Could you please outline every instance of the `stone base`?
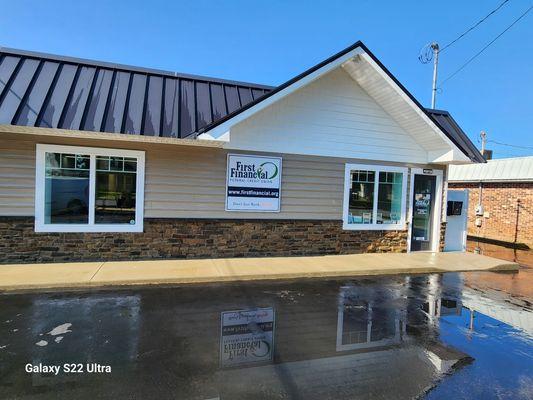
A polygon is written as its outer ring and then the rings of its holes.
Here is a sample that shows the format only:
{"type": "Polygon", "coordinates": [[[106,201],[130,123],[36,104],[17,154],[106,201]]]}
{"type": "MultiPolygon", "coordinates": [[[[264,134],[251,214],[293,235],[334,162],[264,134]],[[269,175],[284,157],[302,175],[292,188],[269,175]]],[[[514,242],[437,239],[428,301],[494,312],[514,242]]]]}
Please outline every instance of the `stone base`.
{"type": "Polygon", "coordinates": [[[144,219],[144,233],[35,233],[33,217],[0,217],[0,263],[23,263],[46,262],[138,260],[184,258],[207,258],[289,256],[366,253],[375,252],[407,252],[407,231],[347,231],[342,229],[342,221],[296,220],[229,220],[199,219],[144,219]]]}
{"type": "Polygon", "coordinates": [[[440,227],[439,248],[440,253],[441,252],[444,251],[445,243],[445,239],[447,223],[447,222],[442,221],[440,227]]]}

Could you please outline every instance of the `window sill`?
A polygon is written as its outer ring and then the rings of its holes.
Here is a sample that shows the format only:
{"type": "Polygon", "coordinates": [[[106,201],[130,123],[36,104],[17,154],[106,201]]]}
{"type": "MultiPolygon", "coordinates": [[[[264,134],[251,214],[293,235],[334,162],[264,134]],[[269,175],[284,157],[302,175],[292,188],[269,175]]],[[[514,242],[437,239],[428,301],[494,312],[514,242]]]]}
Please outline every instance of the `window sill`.
{"type": "Polygon", "coordinates": [[[406,230],[406,223],[396,224],[351,224],[343,223],[343,230],[358,230],[362,231],[373,230],[406,230]]]}

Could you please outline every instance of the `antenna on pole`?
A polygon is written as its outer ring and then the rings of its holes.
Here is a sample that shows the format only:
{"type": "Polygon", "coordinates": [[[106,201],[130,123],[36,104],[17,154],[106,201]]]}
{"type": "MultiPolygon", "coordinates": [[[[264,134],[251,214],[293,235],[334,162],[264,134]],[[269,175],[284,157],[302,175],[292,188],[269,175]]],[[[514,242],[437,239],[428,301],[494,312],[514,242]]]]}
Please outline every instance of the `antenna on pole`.
{"type": "Polygon", "coordinates": [[[427,44],[421,49],[418,57],[420,62],[424,64],[427,64],[433,60],[433,80],[432,85],[431,108],[435,109],[436,104],[437,85],[438,69],[438,61],[440,48],[437,42],[433,42],[427,44]]]}
{"type": "Polygon", "coordinates": [[[433,59],[434,63],[433,72],[432,93],[431,108],[435,110],[436,102],[437,86],[438,68],[439,46],[437,42],[433,42],[430,47],[433,51],[433,59]]]}

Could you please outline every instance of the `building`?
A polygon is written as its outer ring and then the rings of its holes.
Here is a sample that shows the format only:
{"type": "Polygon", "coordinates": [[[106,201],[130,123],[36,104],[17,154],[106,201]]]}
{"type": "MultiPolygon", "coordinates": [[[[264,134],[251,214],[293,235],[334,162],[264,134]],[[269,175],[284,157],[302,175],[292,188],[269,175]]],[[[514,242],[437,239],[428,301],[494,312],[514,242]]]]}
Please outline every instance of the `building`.
{"type": "Polygon", "coordinates": [[[163,258],[330,254],[366,252],[438,251],[442,244],[445,216],[442,210],[447,165],[485,162],[481,155],[447,112],[425,109],[360,41],[281,85],[274,87],[0,48],[0,262],[151,259],[163,258]]]}
{"type": "Polygon", "coordinates": [[[524,157],[490,160],[485,164],[452,166],[449,170],[449,190],[465,190],[468,198],[468,236],[474,239],[478,239],[515,244],[523,244],[533,247],[533,156],[524,157]]]}

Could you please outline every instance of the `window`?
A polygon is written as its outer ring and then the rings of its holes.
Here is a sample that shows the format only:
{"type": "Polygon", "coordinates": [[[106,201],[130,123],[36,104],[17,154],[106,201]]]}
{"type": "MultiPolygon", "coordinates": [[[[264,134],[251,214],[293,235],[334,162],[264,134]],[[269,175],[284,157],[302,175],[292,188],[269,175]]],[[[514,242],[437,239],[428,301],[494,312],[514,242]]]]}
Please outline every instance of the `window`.
{"type": "Polygon", "coordinates": [[[49,145],[38,145],[37,146],[36,169],[35,228],[36,232],[143,232],[144,175],[144,152],[136,151],[49,145]]]}
{"type": "Polygon", "coordinates": [[[343,217],[343,229],[376,230],[405,229],[407,168],[366,165],[347,164],[345,171],[345,185],[343,217]]]}
{"type": "MultiPolygon", "coordinates": [[[[397,344],[405,340],[406,316],[404,311],[396,310],[388,306],[384,306],[374,300],[374,295],[354,286],[343,286],[339,295],[339,304],[337,326],[337,336],[336,351],[342,351],[385,346],[397,344]]],[[[380,297],[389,295],[381,293],[380,297]]]]}

